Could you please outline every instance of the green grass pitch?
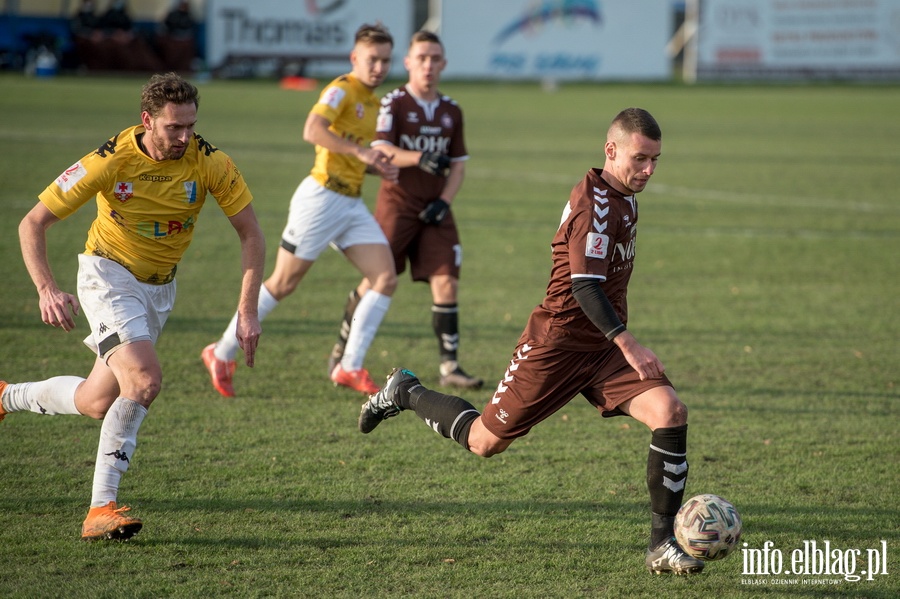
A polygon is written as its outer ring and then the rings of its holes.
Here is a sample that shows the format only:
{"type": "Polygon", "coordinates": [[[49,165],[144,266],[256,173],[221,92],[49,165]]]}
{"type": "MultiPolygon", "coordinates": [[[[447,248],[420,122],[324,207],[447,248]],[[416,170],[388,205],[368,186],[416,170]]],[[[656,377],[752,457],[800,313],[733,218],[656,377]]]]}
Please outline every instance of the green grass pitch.
{"type": "MultiPolygon", "coordinates": [[[[461,287],[461,364],[488,381],[487,389],[463,394],[480,408],[502,374],[525,320],[544,292],[550,263],[549,244],[570,189],[589,167],[601,166],[605,126],[621,107],[640,106],[655,114],[663,129],[663,154],[641,203],[636,269],[631,286],[631,330],[662,359],[690,411],[688,495],[716,492],[734,503],[743,515],[746,550],[770,549],[764,565],[790,568],[793,551],[828,541],[839,567],[859,552],[854,572],[867,569],[866,557],[885,557],[877,573],[853,582],[843,575],[749,573],[740,551],[691,578],[654,577],[642,565],[649,521],[645,471],[649,432],[629,419],[602,420],[580,397],[501,455],[483,461],[432,433],[412,414],[401,415],[365,437],[354,428],[362,396],[331,385],[324,370],[346,296],[359,275],[334,252],[326,252],[297,291],[266,322],[255,369],[238,368],[235,399],[223,400],[210,388],[199,351],[219,335],[235,308],[240,275],[238,240],[220,211],[208,205],[178,275],[180,297],[159,346],[165,384],[141,430],[137,452],[119,494],[146,526],[125,544],[86,544],[77,539],[89,499],[99,423],[85,418],[13,414],[0,425],[0,595],[7,597],[783,597],[895,597],[900,595],[900,437],[898,433],[900,296],[900,87],[854,85],[703,86],[615,84],[563,85],[551,94],[532,84],[447,83],[442,88],[465,109],[470,160],[455,210],[466,250],[461,287]]],[[[69,334],[45,326],[18,249],[17,225],[45,186],[83,154],[138,120],[139,79],[60,77],[46,81],[5,74],[0,79],[0,252],[0,379],[16,382],[87,372],[93,359],[81,343],[86,321],[69,334]]],[[[202,84],[198,132],[235,158],[256,195],[255,207],[267,235],[270,270],[292,191],[312,166],[312,149],[301,140],[302,123],[317,94],[282,90],[272,81],[214,81],[202,84]]],[[[379,380],[396,364],[411,368],[428,384],[436,384],[436,342],[431,331],[429,291],[405,277],[365,364],[379,380]]],[[[61,286],[71,291],[92,207],[49,230],[51,262],[61,286]]],[[[378,181],[369,178],[363,191],[370,207],[378,181]]]]}

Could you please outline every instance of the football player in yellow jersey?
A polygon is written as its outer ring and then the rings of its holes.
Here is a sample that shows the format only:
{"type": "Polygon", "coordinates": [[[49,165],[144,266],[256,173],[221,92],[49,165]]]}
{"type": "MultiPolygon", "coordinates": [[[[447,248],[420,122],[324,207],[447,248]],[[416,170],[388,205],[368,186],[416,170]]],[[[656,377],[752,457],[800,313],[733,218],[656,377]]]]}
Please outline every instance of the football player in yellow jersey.
{"type": "MultiPolygon", "coordinates": [[[[389,71],[393,42],[390,33],[380,25],[363,25],[357,30],[350,58],[352,70],[327,85],[306,119],[303,134],[304,140],[315,145],[316,159],[310,175],[301,182],[291,200],[288,221],[283,231],[274,271],[264,282],[259,291],[258,315],[261,321],[286,297],[291,294],[325,248],[332,244],[356,267],[369,283],[370,290],[361,299],[355,313],[352,331],[342,360],[329,374],[335,383],[368,394],[379,390],[363,366],[364,357],[388,308],[397,283],[393,258],[385,235],[360,197],[364,174],[368,172],[396,182],[399,170],[385,151],[371,148],[379,105],[374,89],[383,82],[389,71]]],[[[222,396],[233,397],[233,375],[238,344],[236,333],[237,313],[220,339],[202,350],[201,357],[210,374],[213,386],[222,396]]]]}
{"type": "Polygon", "coordinates": [[[174,73],[153,76],[141,91],[141,125],[125,130],[70,167],[39,195],[39,201],[19,224],[22,254],[28,271],[38,291],[42,321],[70,332],[75,326],[74,317],[82,308],[92,331],[84,341],[98,356],[88,377],[58,376],[43,381],[14,384],[0,381],[0,420],[10,412],[31,411],[44,415],[81,414],[103,420],[93,481],[91,505],[82,528],[82,539],[129,539],[142,528],[141,520],[125,514],[130,508],[117,505],[118,486],[134,455],[138,430],[161,386],[162,372],[154,345],[175,303],[175,269],[192,238],[198,215],[208,193],[213,196],[237,232],[241,244],[243,277],[238,309],[241,318],[236,332],[251,367],[261,329],[256,311],[265,258],[265,240],[251,205],[252,195],[230,157],[194,133],[199,99],[197,88],[174,73]],[[96,196],[98,211],[79,261],[77,298],[57,287],[46,253],[46,230],[73,213],[96,196]]]}

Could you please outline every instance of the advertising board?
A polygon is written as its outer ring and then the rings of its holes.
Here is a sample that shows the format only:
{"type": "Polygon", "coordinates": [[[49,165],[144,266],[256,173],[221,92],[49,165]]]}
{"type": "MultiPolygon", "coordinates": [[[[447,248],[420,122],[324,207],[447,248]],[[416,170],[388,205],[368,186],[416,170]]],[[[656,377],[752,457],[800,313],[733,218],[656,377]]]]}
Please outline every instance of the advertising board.
{"type": "Polygon", "coordinates": [[[441,3],[440,32],[447,51],[448,65],[444,73],[445,78],[592,80],[663,80],[671,77],[671,65],[665,47],[671,36],[673,17],[670,0],[490,0],[445,0],[441,3]]]}
{"type": "Polygon", "coordinates": [[[243,0],[206,0],[206,58],[210,69],[217,69],[229,62],[270,59],[275,60],[317,61],[331,63],[325,70],[335,75],[349,70],[348,56],[353,45],[354,35],[359,26],[365,23],[381,22],[389,28],[395,40],[394,63],[391,74],[398,77],[406,75],[401,60],[412,32],[412,2],[389,0],[257,0],[250,2],[243,0]]]}
{"type": "Polygon", "coordinates": [[[700,7],[697,71],[697,79],[794,79],[803,78],[900,79],[900,0],[702,0],[700,7]]]}

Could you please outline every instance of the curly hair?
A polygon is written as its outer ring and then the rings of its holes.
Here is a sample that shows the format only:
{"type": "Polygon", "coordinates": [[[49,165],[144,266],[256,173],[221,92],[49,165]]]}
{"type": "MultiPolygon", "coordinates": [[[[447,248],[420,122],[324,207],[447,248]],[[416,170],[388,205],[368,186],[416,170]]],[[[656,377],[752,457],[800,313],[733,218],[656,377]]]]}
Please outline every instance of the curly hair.
{"type": "Polygon", "coordinates": [[[154,74],[142,89],[141,98],[141,111],[149,113],[153,117],[158,116],[166,104],[170,103],[177,104],[184,104],[193,103],[195,107],[199,107],[199,93],[196,87],[174,72],[163,74],[154,74]]]}

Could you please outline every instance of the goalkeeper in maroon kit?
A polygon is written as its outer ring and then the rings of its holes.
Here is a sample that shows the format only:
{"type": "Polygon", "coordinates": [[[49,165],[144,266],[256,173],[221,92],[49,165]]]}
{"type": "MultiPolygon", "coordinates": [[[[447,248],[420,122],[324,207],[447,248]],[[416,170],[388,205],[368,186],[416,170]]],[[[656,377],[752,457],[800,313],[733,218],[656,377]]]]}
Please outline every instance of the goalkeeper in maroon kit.
{"type": "Polygon", "coordinates": [[[684,553],[673,537],[674,518],[683,500],[688,471],[687,452],[687,408],[678,397],[661,361],[650,349],[641,345],[628,329],[627,288],[634,265],[638,215],[637,194],[644,189],[655,170],[661,150],[661,131],[655,119],[643,109],[629,108],[616,115],[607,132],[604,167],[591,169],[573,189],[552,242],[552,267],[545,299],[533,310],[502,380],[481,414],[464,399],[425,388],[410,370],[393,369],[384,387],[363,405],[359,419],[360,432],[369,433],[383,420],[406,410],[413,410],[431,429],[485,458],[501,452],[580,394],[605,417],[629,416],[652,430],[646,475],[651,511],[650,541],[644,560],[649,571],[657,573],[693,574],[702,571],[704,563],[684,553]]]}
{"type": "MultiPolygon", "coordinates": [[[[468,374],[460,367],[457,357],[459,338],[457,291],[462,257],[462,249],[451,206],[463,182],[465,162],[468,158],[464,139],[462,111],[453,100],[441,94],[437,88],[441,72],[446,64],[442,43],[435,33],[420,31],[413,35],[404,63],[409,73],[408,83],[389,93],[382,100],[373,147],[393,157],[391,162],[400,168],[399,181],[381,180],[374,215],[389,241],[398,275],[405,270],[408,261],[413,281],[429,282],[432,293],[432,326],[439,343],[441,385],[463,388],[480,388],[483,381],[468,374]]],[[[329,372],[340,361],[350,332],[357,303],[371,286],[364,278],[359,286],[350,293],[338,339],[329,358],[329,372]]]]}

